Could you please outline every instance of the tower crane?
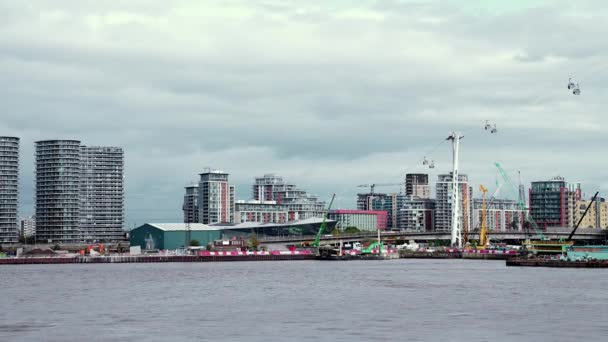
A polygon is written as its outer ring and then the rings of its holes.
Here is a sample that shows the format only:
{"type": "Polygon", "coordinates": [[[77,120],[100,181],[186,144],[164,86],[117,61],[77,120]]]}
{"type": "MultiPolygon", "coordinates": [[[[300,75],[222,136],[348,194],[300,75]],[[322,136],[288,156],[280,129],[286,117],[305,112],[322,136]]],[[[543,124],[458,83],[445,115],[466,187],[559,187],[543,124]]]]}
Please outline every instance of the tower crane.
{"type": "Polygon", "coordinates": [[[369,187],[370,189],[370,193],[373,194],[376,186],[390,186],[403,185],[403,183],[374,183],[370,184],[364,184],[356,186],[358,187],[369,187]]]}
{"type": "Polygon", "coordinates": [[[479,188],[482,193],[482,200],[481,223],[481,228],[479,236],[479,246],[483,247],[487,245],[488,241],[487,235],[486,220],[486,194],[488,190],[482,185],[480,185],[479,188]]]}

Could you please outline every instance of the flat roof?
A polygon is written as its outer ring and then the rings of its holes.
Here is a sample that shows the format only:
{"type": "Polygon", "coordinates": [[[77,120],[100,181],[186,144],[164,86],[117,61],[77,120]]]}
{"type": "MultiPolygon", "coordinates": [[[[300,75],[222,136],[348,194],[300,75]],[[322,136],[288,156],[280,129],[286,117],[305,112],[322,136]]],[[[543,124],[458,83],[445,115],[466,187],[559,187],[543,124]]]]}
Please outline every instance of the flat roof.
{"type": "MultiPolygon", "coordinates": [[[[250,222],[245,222],[237,224],[215,224],[211,226],[216,227],[218,229],[242,229],[272,227],[285,227],[301,225],[312,224],[319,224],[323,222],[323,218],[313,217],[315,218],[310,218],[301,220],[291,221],[284,223],[272,223],[250,222]]],[[[326,219],[326,223],[332,223],[338,221],[326,219]]]]}
{"type": "MultiPolygon", "coordinates": [[[[154,227],[164,231],[186,231],[187,229],[186,223],[146,223],[146,224],[154,227]]],[[[200,223],[190,223],[189,231],[215,231],[219,230],[219,228],[200,223]]]]}

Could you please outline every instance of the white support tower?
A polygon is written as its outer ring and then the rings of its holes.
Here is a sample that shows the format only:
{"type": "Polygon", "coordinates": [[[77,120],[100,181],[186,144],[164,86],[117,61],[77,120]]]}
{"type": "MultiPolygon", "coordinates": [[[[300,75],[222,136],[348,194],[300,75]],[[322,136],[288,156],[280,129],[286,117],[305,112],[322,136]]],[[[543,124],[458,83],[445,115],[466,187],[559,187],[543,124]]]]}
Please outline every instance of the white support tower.
{"type": "Polygon", "coordinates": [[[451,239],[451,246],[454,247],[462,248],[462,230],[460,217],[459,188],[458,184],[459,180],[458,168],[459,148],[459,142],[462,137],[459,132],[452,132],[451,135],[445,140],[451,140],[453,149],[453,161],[452,184],[452,216],[451,239]]]}

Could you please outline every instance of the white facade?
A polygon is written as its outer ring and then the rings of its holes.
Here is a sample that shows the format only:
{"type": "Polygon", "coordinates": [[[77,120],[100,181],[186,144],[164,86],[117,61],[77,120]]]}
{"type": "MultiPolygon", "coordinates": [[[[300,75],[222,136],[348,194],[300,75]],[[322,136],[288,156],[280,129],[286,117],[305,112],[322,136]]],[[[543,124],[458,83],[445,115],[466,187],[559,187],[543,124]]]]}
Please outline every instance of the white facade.
{"type": "MultiPolygon", "coordinates": [[[[512,200],[496,199],[490,200],[486,199],[486,228],[490,231],[498,232],[513,231],[521,231],[523,226],[525,211],[520,209],[516,201],[512,200]]],[[[482,210],[482,199],[474,199],[473,218],[473,231],[478,231],[481,226],[482,210]]]]}
{"type": "Polygon", "coordinates": [[[36,226],[35,219],[32,215],[28,217],[22,217],[20,220],[20,227],[21,233],[24,238],[29,238],[35,236],[36,232],[36,226]]]}
{"type": "Polygon", "coordinates": [[[18,200],[19,146],[20,139],[15,137],[0,137],[0,243],[14,243],[18,242],[18,200]]]}
{"type": "MultiPolygon", "coordinates": [[[[436,184],[435,220],[434,225],[436,231],[451,231],[452,227],[452,173],[448,174],[438,175],[438,180],[436,184]]],[[[461,227],[470,231],[471,227],[472,201],[472,189],[468,184],[468,176],[460,173],[458,182],[460,210],[460,217],[461,227]]]]}

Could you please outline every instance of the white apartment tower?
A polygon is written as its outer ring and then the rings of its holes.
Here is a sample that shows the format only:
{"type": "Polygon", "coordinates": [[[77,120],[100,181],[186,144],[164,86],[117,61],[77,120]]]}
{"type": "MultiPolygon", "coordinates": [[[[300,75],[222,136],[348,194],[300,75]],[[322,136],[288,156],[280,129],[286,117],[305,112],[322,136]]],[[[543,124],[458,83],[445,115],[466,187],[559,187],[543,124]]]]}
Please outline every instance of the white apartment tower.
{"type": "MultiPolygon", "coordinates": [[[[434,221],[435,231],[451,231],[452,227],[452,173],[439,175],[436,184],[435,216],[434,221]]],[[[468,185],[468,179],[467,175],[459,174],[458,179],[461,227],[471,230],[471,208],[473,207],[472,190],[468,185]]]]}
{"type": "Polygon", "coordinates": [[[123,238],[124,210],[124,187],[123,183],[124,167],[124,154],[122,148],[115,147],[81,146],[80,202],[80,221],[79,228],[83,240],[87,242],[106,242],[119,240],[123,238]]]}
{"type": "Polygon", "coordinates": [[[20,139],[16,137],[0,137],[0,244],[5,243],[18,243],[18,181],[19,159],[19,145],[20,139]]]}
{"type": "Polygon", "coordinates": [[[198,190],[198,207],[199,213],[198,218],[199,222],[204,224],[227,223],[234,223],[234,186],[229,185],[228,178],[229,174],[219,170],[213,170],[209,169],[205,172],[200,174],[200,180],[198,190]]]}

